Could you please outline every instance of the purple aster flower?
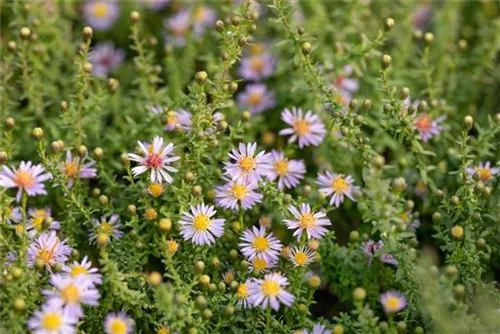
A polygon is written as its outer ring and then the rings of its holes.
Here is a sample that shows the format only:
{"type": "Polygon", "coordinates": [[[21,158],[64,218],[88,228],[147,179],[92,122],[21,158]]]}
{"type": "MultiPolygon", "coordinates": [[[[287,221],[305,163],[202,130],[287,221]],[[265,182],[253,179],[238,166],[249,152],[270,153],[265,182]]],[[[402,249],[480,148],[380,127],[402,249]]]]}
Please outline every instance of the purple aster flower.
{"type": "Polygon", "coordinates": [[[394,265],[398,265],[399,262],[390,254],[386,253],[384,253],[380,255],[380,261],[384,263],[394,265]]]}
{"type": "Polygon", "coordinates": [[[70,316],[80,318],[84,315],[82,306],[81,304],[97,306],[100,295],[89,277],[83,275],[79,275],[74,278],[65,274],[52,274],[50,278],[51,285],[56,289],[44,290],[42,292],[47,298],[47,304],[63,304],[64,309],[70,316]]]}
{"type": "Polygon", "coordinates": [[[257,147],[257,143],[249,143],[245,145],[244,143],[239,143],[239,150],[233,149],[232,152],[228,154],[233,161],[229,162],[225,162],[225,174],[234,180],[240,180],[251,183],[257,183],[269,174],[271,168],[270,161],[270,154],[266,154],[264,150],[255,155],[257,147]]]}
{"type": "Polygon", "coordinates": [[[184,239],[185,240],[191,240],[196,245],[210,245],[215,243],[215,238],[219,238],[223,235],[225,219],[211,219],[217,212],[213,206],[206,206],[203,204],[199,204],[196,206],[191,206],[191,212],[183,212],[181,220],[179,222],[181,225],[180,232],[184,239]]]}
{"type": "Polygon", "coordinates": [[[153,139],[153,144],[144,143],[137,141],[144,157],[131,153],[128,154],[130,160],[137,162],[142,165],[133,168],[132,171],[134,176],[139,175],[151,169],[151,183],[160,183],[164,180],[168,183],[172,183],[173,179],[168,172],[177,172],[177,169],[170,166],[171,163],[180,159],[178,156],[169,157],[173,153],[175,146],[171,143],[164,147],[163,146],[163,138],[158,136],[153,139]]]}
{"type": "Polygon", "coordinates": [[[289,207],[289,211],[291,212],[295,219],[293,220],[288,219],[284,219],[285,224],[288,228],[296,231],[292,234],[299,240],[304,232],[308,233],[307,234],[307,239],[313,239],[311,238],[320,239],[328,230],[323,226],[327,226],[332,225],[326,214],[322,212],[313,213],[309,204],[304,203],[300,205],[298,210],[292,206],[289,207]]]}
{"type": "Polygon", "coordinates": [[[73,278],[82,275],[90,279],[90,280],[94,285],[98,285],[102,284],[102,275],[99,273],[97,268],[92,267],[92,263],[89,261],[86,255],[81,262],[75,261],[69,265],[63,265],[62,269],[64,273],[68,275],[73,278]]]}
{"type": "Polygon", "coordinates": [[[289,255],[290,260],[291,260],[295,267],[302,267],[306,266],[312,262],[316,259],[316,252],[305,246],[297,247],[299,246],[294,246],[290,252],[289,255]]]}
{"type": "Polygon", "coordinates": [[[380,240],[376,242],[372,240],[369,240],[363,244],[361,248],[366,255],[370,258],[370,260],[374,257],[375,253],[384,246],[384,244],[382,240],[380,240]]]}
{"type": "Polygon", "coordinates": [[[135,324],[134,320],[121,311],[117,313],[110,313],[106,315],[104,324],[105,334],[132,334],[134,329],[135,324]]]}
{"type": "Polygon", "coordinates": [[[216,195],[216,203],[217,205],[227,209],[237,210],[240,205],[242,209],[251,209],[256,203],[260,203],[263,197],[263,196],[255,191],[258,187],[256,183],[250,183],[244,180],[226,180],[228,181],[225,185],[216,187],[215,191],[216,195]]]}
{"type": "Polygon", "coordinates": [[[190,130],[192,123],[191,119],[193,115],[189,112],[181,108],[179,111],[168,111],[167,116],[164,123],[165,124],[164,129],[166,131],[174,131],[180,128],[184,130],[190,130]]]}
{"type": "Polygon", "coordinates": [[[83,12],[85,19],[86,23],[96,30],[108,30],[115,22],[119,16],[120,8],[118,4],[111,0],[105,1],[87,1],[83,6],[83,12]]]}
{"type": "Polygon", "coordinates": [[[494,179],[494,177],[500,173],[500,168],[492,167],[491,168],[491,163],[492,162],[488,161],[484,163],[480,162],[478,166],[474,167],[468,167],[466,171],[471,177],[476,176],[477,176],[478,180],[484,182],[488,182],[494,179]]]}
{"type": "Polygon", "coordinates": [[[248,108],[251,114],[257,114],[269,109],[273,108],[276,104],[275,97],[274,93],[268,89],[266,85],[259,83],[254,84],[250,84],[245,87],[245,91],[239,94],[237,98],[238,103],[243,110],[248,108]]]}
{"type": "Polygon", "coordinates": [[[33,238],[43,231],[47,229],[54,230],[60,230],[60,222],[53,220],[51,213],[51,208],[47,207],[43,209],[30,209],[28,212],[30,218],[27,223],[27,232],[29,237],[33,238]]]}
{"type": "Polygon", "coordinates": [[[307,111],[304,117],[301,108],[292,107],[292,111],[285,108],[281,115],[281,119],[292,127],[284,129],[279,132],[280,135],[292,135],[288,142],[292,143],[298,140],[299,149],[309,145],[319,146],[323,140],[326,133],[325,127],[319,117],[310,111],[307,111]]]}
{"type": "Polygon", "coordinates": [[[248,302],[249,293],[248,292],[248,286],[252,279],[250,278],[251,279],[247,279],[245,283],[240,283],[236,292],[236,295],[238,298],[237,306],[238,305],[242,306],[242,308],[249,308],[250,306],[248,302]]]}
{"type": "Polygon", "coordinates": [[[319,189],[320,192],[326,196],[332,195],[329,204],[338,207],[344,200],[345,196],[354,201],[356,201],[353,195],[353,192],[360,189],[360,186],[353,186],[354,180],[351,175],[346,175],[334,173],[327,171],[323,174],[318,174],[317,184],[324,187],[319,189]]]}
{"type": "Polygon", "coordinates": [[[440,124],[442,122],[447,118],[444,116],[439,117],[433,120],[428,113],[423,113],[417,117],[415,113],[412,118],[415,118],[414,125],[421,137],[422,141],[426,142],[434,136],[439,135],[443,128],[440,124]]]}
{"type": "Polygon", "coordinates": [[[269,77],[275,73],[276,59],[269,53],[265,52],[263,53],[253,54],[249,56],[245,57],[241,60],[241,65],[239,69],[239,73],[242,78],[246,80],[258,81],[269,77]]]}
{"type": "Polygon", "coordinates": [[[22,216],[21,207],[12,207],[8,205],[4,205],[6,206],[0,207],[0,224],[4,219],[7,224],[11,224],[20,222],[22,220],[22,216]]]}
{"type": "Polygon", "coordinates": [[[91,167],[95,165],[95,161],[90,161],[84,164],[80,164],[80,158],[77,157],[73,158],[70,150],[66,150],[66,160],[61,167],[61,169],[68,180],[67,185],[68,189],[72,187],[76,178],[97,178],[97,169],[91,167]]]}
{"type": "Polygon", "coordinates": [[[164,24],[168,31],[165,40],[165,44],[173,44],[176,46],[181,47],[185,45],[186,36],[191,26],[191,13],[188,9],[183,9],[171,18],[165,20],[164,24]]]}
{"type": "Polygon", "coordinates": [[[76,333],[76,325],[79,319],[65,311],[62,306],[62,303],[47,303],[42,306],[41,310],[34,311],[33,316],[28,321],[28,327],[32,332],[34,334],[72,334],[76,333]]]}
{"type": "Polygon", "coordinates": [[[50,173],[44,173],[46,169],[41,165],[33,165],[31,161],[25,162],[22,160],[17,170],[12,167],[10,168],[4,165],[3,170],[0,174],[0,186],[6,188],[19,188],[16,197],[17,202],[20,202],[23,189],[29,196],[33,196],[47,194],[43,182],[51,178],[52,177],[50,173]]]}
{"type": "Polygon", "coordinates": [[[214,25],[217,19],[217,15],[215,11],[206,6],[200,5],[202,6],[198,6],[193,10],[192,19],[194,31],[197,36],[199,36],[208,28],[214,25]]]}
{"type": "Polygon", "coordinates": [[[248,298],[249,303],[255,307],[259,307],[266,309],[268,306],[278,312],[281,303],[287,306],[291,306],[296,298],[291,293],[287,292],[284,288],[289,285],[287,278],[278,273],[272,273],[264,276],[264,279],[256,279],[250,282],[248,288],[249,297],[248,298]]]}
{"type": "Polygon", "coordinates": [[[57,237],[56,232],[52,230],[41,234],[38,238],[32,241],[27,252],[27,262],[28,266],[33,267],[37,259],[41,259],[44,263],[50,272],[51,267],[57,264],[64,264],[68,259],[71,254],[72,249],[67,244],[66,240],[61,240],[57,237]]]}
{"type": "Polygon", "coordinates": [[[279,151],[273,150],[271,153],[271,162],[272,168],[268,175],[269,180],[273,181],[278,179],[277,187],[281,190],[285,188],[292,188],[298,185],[303,178],[306,172],[305,165],[303,160],[290,160],[285,157],[284,153],[279,151]]]}
{"type": "Polygon", "coordinates": [[[396,291],[388,291],[384,293],[380,296],[380,301],[386,313],[395,313],[400,311],[406,307],[407,303],[406,298],[400,292],[396,291]]]}
{"type": "Polygon", "coordinates": [[[115,48],[113,43],[109,42],[103,42],[105,43],[100,43],[95,46],[90,54],[90,61],[93,66],[93,74],[99,77],[107,77],[109,73],[121,65],[125,57],[125,53],[123,50],[115,48]]]}
{"type": "MultiPolygon", "coordinates": [[[[332,334],[332,330],[327,329],[325,326],[319,323],[315,323],[317,324],[314,324],[311,334],[332,334]]],[[[309,331],[305,329],[303,331],[304,334],[309,334],[309,331]]]]}
{"type": "Polygon", "coordinates": [[[264,227],[257,228],[255,225],[252,229],[246,229],[240,238],[242,242],[238,244],[241,248],[241,251],[250,261],[257,257],[264,259],[268,264],[278,259],[280,250],[282,249],[282,245],[278,239],[274,237],[272,232],[267,235],[266,230],[264,227]]]}
{"type": "Polygon", "coordinates": [[[92,224],[94,228],[90,231],[89,236],[89,240],[91,243],[95,243],[97,238],[99,234],[106,235],[109,241],[112,236],[115,239],[120,239],[124,233],[119,229],[123,226],[119,222],[119,215],[113,213],[108,221],[106,216],[102,216],[100,222],[96,219],[92,219],[92,224]]]}

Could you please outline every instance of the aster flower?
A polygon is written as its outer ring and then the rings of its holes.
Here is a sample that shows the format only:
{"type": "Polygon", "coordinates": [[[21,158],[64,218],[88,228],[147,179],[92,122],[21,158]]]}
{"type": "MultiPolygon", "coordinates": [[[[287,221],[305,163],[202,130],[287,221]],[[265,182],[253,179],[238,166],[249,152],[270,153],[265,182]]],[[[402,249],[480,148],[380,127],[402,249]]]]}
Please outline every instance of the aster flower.
{"type": "Polygon", "coordinates": [[[304,232],[308,233],[307,234],[307,239],[313,239],[311,238],[320,239],[328,230],[323,226],[327,226],[332,225],[326,214],[322,212],[313,213],[309,204],[302,203],[298,209],[292,206],[289,207],[289,210],[296,220],[284,219],[284,221],[288,229],[297,230],[292,234],[299,240],[304,232]]]}
{"type": "Polygon", "coordinates": [[[29,209],[28,212],[30,218],[27,222],[27,232],[29,237],[32,238],[36,236],[37,234],[43,232],[44,228],[54,230],[60,230],[60,223],[52,219],[51,212],[51,208],[47,207],[43,209],[29,209]]]}
{"type": "Polygon", "coordinates": [[[262,227],[258,228],[255,226],[251,229],[246,229],[240,238],[241,242],[239,245],[243,254],[251,261],[256,257],[264,259],[268,264],[278,259],[280,250],[283,248],[279,240],[273,236],[273,233],[266,234],[266,229],[262,227]]]}
{"type": "Polygon", "coordinates": [[[257,183],[262,180],[263,177],[267,176],[271,169],[270,160],[270,155],[262,151],[255,155],[257,147],[257,143],[249,143],[245,145],[244,143],[239,143],[239,150],[233,149],[231,153],[228,154],[233,161],[229,162],[225,162],[225,174],[229,176],[234,180],[239,180],[251,183],[257,183]]]}
{"type": "Polygon", "coordinates": [[[6,206],[0,207],[0,223],[4,221],[4,219],[6,223],[10,225],[11,224],[20,222],[22,219],[22,215],[21,208],[19,207],[12,207],[8,205],[4,205],[6,206]]]}
{"type": "Polygon", "coordinates": [[[68,180],[67,185],[68,189],[72,187],[76,178],[95,178],[97,175],[97,169],[92,167],[95,163],[95,161],[90,161],[87,163],[80,165],[80,158],[77,157],[73,158],[70,150],[67,150],[66,155],[66,160],[61,167],[62,171],[68,180]]]}
{"type": "Polygon", "coordinates": [[[164,147],[163,146],[163,137],[154,137],[153,142],[151,145],[137,141],[144,157],[131,153],[128,154],[130,160],[137,162],[142,165],[133,168],[132,171],[135,177],[149,170],[151,171],[151,182],[156,183],[160,183],[164,180],[168,183],[172,183],[173,181],[172,177],[167,172],[176,172],[178,171],[169,164],[180,159],[178,156],[170,156],[174,150],[175,146],[171,143],[164,147]]]}
{"type": "Polygon", "coordinates": [[[242,306],[242,308],[249,308],[250,306],[248,302],[249,293],[248,292],[248,287],[252,280],[253,279],[247,279],[244,283],[240,283],[236,292],[236,295],[238,298],[237,306],[238,305],[242,306]]]}
{"type": "Polygon", "coordinates": [[[193,11],[192,18],[194,31],[197,36],[199,36],[208,28],[214,25],[217,19],[217,15],[214,10],[206,6],[201,5],[196,7],[193,11]]]}
{"type": "Polygon", "coordinates": [[[193,115],[189,112],[181,108],[179,111],[169,111],[165,120],[164,125],[165,123],[164,130],[167,131],[175,131],[179,127],[185,130],[190,130],[192,123],[191,119],[193,115]]]}
{"type": "Polygon", "coordinates": [[[384,253],[380,255],[380,261],[384,263],[394,265],[398,265],[399,262],[390,254],[386,253],[384,253]]]}
{"type": "MultiPolygon", "coordinates": [[[[319,323],[317,323],[313,326],[311,334],[332,334],[332,330],[327,329],[325,326],[319,323]]],[[[309,334],[309,331],[305,329],[303,331],[304,334],[309,334]]]]}
{"type": "Polygon", "coordinates": [[[400,311],[406,307],[407,303],[406,298],[400,292],[396,291],[388,291],[384,293],[380,296],[380,301],[386,313],[395,313],[400,311]]]}
{"type": "Polygon", "coordinates": [[[354,201],[356,201],[353,195],[353,192],[360,189],[360,186],[353,186],[354,180],[351,175],[346,175],[334,173],[326,171],[324,175],[320,174],[318,175],[317,184],[325,187],[318,190],[326,196],[332,195],[329,204],[338,207],[344,200],[345,196],[354,201]]]}
{"type": "Polygon", "coordinates": [[[422,113],[417,118],[416,114],[412,116],[415,120],[414,122],[414,126],[420,134],[422,141],[426,142],[436,135],[439,135],[443,128],[440,124],[442,122],[447,118],[444,116],[439,117],[433,120],[428,113],[422,113]]]}
{"type": "Polygon", "coordinates": [[[260,203],[263,197],[263,196],[255,191],[258,187],[256,183],[250,183],[243,180],[235,180],[229,181],[224,185],[215,188],[216,198],[215,202],[219,206],[228,209],[237,210],[239,205],[244,210],[252,208],[256,203],[260,203]]]}
{"type": "Polygon", "coordinates": [[[165,20],[164,23],[165,26],[168,30],[167,36],[165,38],[165,44],[173,44],[179,47],[184,46],[187,33],[188,33],[191,26],[191,14],[189,10],[183,9],[176,14],[172,17],[165,20]]]}
{"type": "Polygon", "coordinates": [[[301,108],[292,107],[292,111],[285,108],[281,115],[281,119],[292,127],[284,129],[279,132],[280,135],[292,135],[289,139],[290,144],[298,140],[299,149],[311,145],[315,146],[319,146],[323,140],[326,133],[325,127],[319,117],[310,111],[307,111],[304,116],[301,108]]]}
{"type": "Polygon", "coordinates": [[[484,182],[488,182],[494,179],[494,177],[500,173],[500,168],[492,167],[491,168],[491,163],[490,161],[486,161],[485,163],[480,162],[478,166],[474,167],[468,167],[466,170],[468,174],[472,177],[477,175],[478,180],[484,182]]]}
{"type": "Polygon", "coordinates": [[[310,249],[306,246],[299,247],[295,246],[294,246],[291,251],[289,255],[290,260],[292,261],[295,267],[299,266],[302,267],[306,266],[310,263],[314,261],[316,258],[316,252],[310,249]]]}
{"type": "Polygon", "coordinates": [[[269,269],[275,268],[279,260],[275,259],[267,260],[263,258],[259,257],[255,257],[250,261],[249,270],[250,272],[255,270],[256,271],[260,273],[269,271],[269,269]]]}
{"type": "Polygon", "coordinates": [[[76,325],[78,322],[78,318],[69,314],[63,310],[61,303],[53,303],[51,304],[44,304],[40,310],[36,310],[33,315],[28,321],[28,327],[32,332],[34,334],[71,334],[76,333],[76,325]]]}
{"type": "Polygon", "coordinates": [[[232,270],[227,270],[222,276],[223,281],[227,284],[229,284],[233,281],[235,280],[235,272],[232,270]]]}
{"type": "Polygon", "coordinates": [[[115,239],[120,239],[123,235],[125,233],[119,230],[122,226],[118,221],[120,216],[114,213],[108,220],[106,216],[102,216],[100,221],[96,219],[92,219],[92,224],[94,228],[90,231],[89,236],[89,240],[91,243],[95,243],[97,238],[99,234],[106,235],[109,241],[112,236],[115,239]]]}
{"type": "Polygon", "coordinates": [[[120,9],[118,4],[111,0],[107,1],[98,1],[87,1],[83,6],[83,12],[86,23],[96,30],[107,30],[112,27],[112,26],[118,18],[120,9]]]}
{"type": "Polygon", "coordinates": [[[18,188],[18,191],[16,195],[16,199],[19,203],[22,193],[24,190],[29,196],[33,196],[47,194],[43,182],[51,178],[52,177],[50,173],[44,173],[46,169],[41,165],[33,165],[31,161],[26,162],[22,161],[21,162],[18,169],[10,168],[4,165],[3,170],[0,174],[0,186],[6,188],[18,188]]]}
{"type": "Polygon", "coordinates": [[[204,204],[199,204],[196,206],[191,206],[191,212],[183,212],[179,224],[181,224],[181,228],[180,232],[184,239],[185,240],[192,240],[193,243],[197,245],[210,245],[215,243],[215,238],[221,237],[224,232],[224,225],[225,219],[211,219],[217,212],[213,206],[207,206],[204,204]]]}
{"type": "Polygon", "coordinates": [[[107,77],[109,73],[121,65],[125,57],[125,52],[121,49],[115,49],[113,42],[103,42],[105,43],[100,43],[94,46],[90,54],[89,59],[92,65],[92,73],[99,77],[107,77]]]}
{"type": "Polygon", "coordinates": [[[403,222],[403,223],[407,224],[409,232],[414,232],[420,227],[421,223],[419,219],[413,214],[411,210],[403,212],[399,216],[399,217],[403,222]]]}
{"type": "Polygon", "coordinates": [[[135,324],[132,318],[131,318],[121,311],[117,313],[110,313],[106,315],[104,323],[104,329],[106,334],[132,334],[134,329],[135,324]]]}
{"type": "Polygon", "coordinates": [[[254,84],[250,84],[246,86],[244,92],[240,93],[237,97],[238,103],[242,109],[249,109],[251,114],[256,114],[261,113],[266,110],[272,108],[276,105],[275,96],[273,92],[268,89],[266,85],[259,83],[254,84]]]}
{"type": "Polygon", "coordinates": [[[381,249],[384,245],[383,241],[382,240],[376,241],[370,240],[362,244],[361,248],[363,251],[369,258],[371,260],[379,249],[381,249]]]}
{"type": "Polygon", "coordinates": [[[287,278],[277,273],[272,273],[265,275],[264,279],[256,279],[249,283],[248,290],[249,295],[248,299],[249,303],[256,307],[260,306],[261,308],[265,309],[269,306],[276,311],[278,311],[281,303],[287,306],[291,306],[293,304],[295,297],[283,288],[289,285],[287,278]]]}
{"type": "Polygon", "coordinates": [[[279,151],[273,150],[271,153],[271,162],[272,168],[267,177],[272,181],[278,179],[277,187],[281,190],[285,188],[292,188],[298,185],[303,178],[306,171],[305,165],[303,160],[290,160],[285,157],[284,153],[279,151]]]}
{"type": "Polygon", "coordinates": [[[60,304],[62,303],[65,311],[71,316],[79,318],[84,317],[83,309],[81,304],[97,306],[100,295],[89,277],[83,275],[79,275],[74,278],[65,274],[52,274],[50,278],[51,285],[56,289],[54,290],[43,290],[42,292],[47,298],[47,303],[51,304],[53,303],[60,304]]]}
{"type": "Polygon", "coordinates": [[[57,236],[55,231],[49,231],[41,234],[38,238],[31,242],[27,252],[27,262],[28,266],[33,267],[37,259],[42,259],[48,270],[57,263],[62,264],[68,260],[72,250],[70,246],[68,246],[66,240],[60,240],[57,236]]]}
{"type": "Polygon", "coordinates": [[[98,285],[102,284],[102,275],[98,273],[98,269],[92,267],[92,263],[89,261],[86,255],[81,262],[75,261],[69,265],[63,265],[62,268],[63,272],[70,276],[70,277],[75,278],[80,275],[82,275],[90,279],[90,280],[94,285],[98,285]]]}
{"type": "Polygon", "coordinates": [[[262,53],[252,54],[252,55],[245,57],[241,60],[241,65],[239,69],[239,73],[242,78],[246,80],[258,81],[270,77],[275,72],[276,60],[270,53],[264,52],[262,53]]]}

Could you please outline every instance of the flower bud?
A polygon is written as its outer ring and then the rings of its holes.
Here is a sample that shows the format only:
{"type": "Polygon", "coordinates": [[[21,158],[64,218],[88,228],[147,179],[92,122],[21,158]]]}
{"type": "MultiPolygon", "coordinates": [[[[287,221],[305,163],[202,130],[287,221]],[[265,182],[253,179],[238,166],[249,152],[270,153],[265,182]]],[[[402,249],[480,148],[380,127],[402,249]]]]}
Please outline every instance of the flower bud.
{"type": "Polygon", "coordinates": [[[389,31],[394,27],[395,23],[394,19],[390,18],[387,18],[384,25],[385,31],[389,31]]]}
{"type": "Polygon", "coordinates": [[[237,15],[236,15],[232,17],[231,21],[232,25],[236,27],[240,25],[241,19],[241,17],[237,15]]]}
{"type": "Polygon", "coordinates": [[[464,297],[465,293],[465,286],[461,284],[457,284],[454,288],[453,290],[455,298],[458,299],[462,299],[464,297]]]}
{"type": "Polygon", "coordinates": [[[93,35],[93,29],[89,26],[85,26],[83,29],[83,35],[85,39],[91,39],[93,35]]]}
{"type": "Polygon", "coordinates": [[[342,325],[338,324],[333,327],[333,329],[332,334],[344,334],[344,327],[342,325]]]}
{"type": "Polygon", "coordinates": [[[159,272],[153,271],[155,272],[151,272],[148,278],[149,281],[151,285],[155,287],[159,286],[162,282],[162,276],[159,272]]]}
{"type": "Polygon", "coordinates": [[[407,328],[407,324],[403,321],[399,321],[397,324],[397,330],[402,333],[406,332],[407,328]]]}
{"type": "Polygon", "coordinates": [[[104,206],[106,206],[109,202],[109,198],[105,195],[100,195],[99,198],[98,197],[100,203],[104,206]]]}
{"type": "Polygon", "coordinates": [[[99,147],[96,147],[94,150],[94,155],[96,159],[97,161],[98,159],[98,161],[102,159],[104,154],[103,149],[99,147]]]}
{"type": "Polygon", "coordinates": [[[368,112],[371,110],[372,106],[372,101],[368,99],[364,101],[363,104],[362,109],[363,107],[363,111],[368,112]]]}
{"type": "Polygon", "coordinates": [[[354,289],[353,294],[353,299],[356,301],[364,301],[364,298],[365,300],[367,294],[365,289],[361,287],[358,287],[354,289]]]}
{"type": "Polygon", "coordinates": [[[305,31],[305,28],[303,27],[301,27],[297,29],[297,33],[300,35],[304,35],[305,31]]]}
{"type": "Polygon", "coordinates": [[[8,156],[6,152],[4,151],[0,151],[0,165],[5,164],[7,162],[8,158],[8,156]]]}
{"type": "Polygon", "coordinates": [[[389,68],[391,66],[392,62],[392,58],[388,55],[383,55],[381,63],[382,68],[385,69],[389,68]]]}
{"type": "Polygon", "coordinates": [[[462,39],[458,41],[458,44],[459,50],[463,52],[467,50],[468,44],[466,40],[462,39]]]}
{"type": "Polygon", "coordinates": [[[88,154],[88,150],[86,146],[85,145],[81,145],[79,146],[77,151],[80,158],[85,158],[88,154]]]}
{"type": "Polygon", "coordinates": [[[98,246],[102,247],[106,246],[109,240],[109,238],[107,234],[103,233],[99,233],[97,236],[96,241],[98,246]]]}
{"type": "Polygon", "coordinates": [[[17,44],[13,41],[9,41],[7,45],[8,50],[12,53],[17,50],[17,44]]]}
{"type": "Polygon", "coordinates": [[[432,33],[428,32],[429,33],[425,33],[424,38],[424,43],[425,41],[426,45],[428,45],[432,44],[434,40],[434,35],[432,33]]]}
{"type": "Polygon", "coordinates": [[[90,63],[88,62],[83,65],[83,70],[87,73],[91,73],[93,69],[93,65],[90,63]]]}
{"type": "Polygon", "coordinates": [[[460,200],[458,196],[452,196],[451,199],[451,204],[455,206],[458,206],[460,204],[460,200]]]}
{"type": "Polygon", "coordinates": [[[196,274],[202,274],[205,268],[205,263],[202,261],[197,261],[195,264],[194,269],[196,274]]]}
{"type": "Polygon", "coordinates": [[[171,230],[172,226],[172,221],[168,218],[162,218],[159,223],[159,228],[161,232],[168,232],[171,230]]]}
{"type": "Polygon", "coordinates": [[[209,320],[213,315],[212,311],[208,309],[205,309],[203,312],[203,318],[207,320],[209,320]]]}
{"type": "Polygon", "coordinates": [[[224,310],[224,315],[229,317],[233,315],[235,310],[234,306],[230,305],[228,305],[224,310]]]}
{"type": "Polygon", "coordinates": [[[206,287],[210,284],[210,277],[207,275],[201,275],[199,279],[199,283],[206,287]]]}
{"type": "Polygon", "coordinates": [[[25,40],[29,39],[29,38],[31,34],[31,30],[27,27],[22,27],[20,31],[20,35],[23,40],[25,40]]]}
{"type": "Polygon", "coordinates": [[[451,231],[452,237],[456,240],[462,240],[463,238],[464,231],[463,227],[459,225],[456,225],[452,227],[451,231]]]}
{"type": "Polygon", "coordinates": [[[8,129],[12,129],[15,125],[16,123],[14,119],[15,118],[9,117],[5,120],[5,124],[8,129]]]}
{"type": "Polygon", "coordinates": [[[445,270],[445,275],[450,278],[455,279],[458,274],[458,270],[456,266],[452,265],[448,265],[445,270]]]}
{"type": "Polygon", "coordinates": [[[393,181],[393,186],[396,191],[400,192],[404,191],[407,187],[407,184],[405,179],[401,177],[398,178],[393,181]]]}
{"type": "Polygon", "coordinates": [[[62,113],[63,112],[64,112],[68,111],[69,107],[69,105],[67,101],[62,101],[60,105],[62,113]]]}
{"type": "Polygon", "coordinates": [[[232,259],[236,259],[238,256],[238,251],[234,249],[231,249],[229,253],[229,255],[232,259]]]}
{"type": "Polygon", "coordinates": [[[130,18],[132,22],[133,23],[135,24],[139,22],[140,18],[140,13],[137,11],[132,11],[130,14],[130,18]]]}
{"type": "Polygon", "coordinates": [[[312,49],[312,45],[308,42],[304,42],[302,45],[302,51],[304,55],[309,55],[311,53],[312,49]]]}
{"type": "Polygon", "coordinates": [[[144,213],[144,218],[148,220],[149,221],[153,221],[157,219],[158,215],[156,211],[156,210],[151,207],[147,207],[144,213]]]}
{"type": "Polygon", "coordinates": [[[198,197],[202,195],[202,190],[201,186],[197,185],[196,185],[192,188],[192,192],[193,196],[198,197]]]}
{"type": "Polygon", "coordinates": [[[312,275],[309,279],[308,281],[309,285],[313,288],[317,288],[321,285],[321,281],[320,277],[316,275],[312,275]]]}
{"type": "Polygon", "coordinates": [[[59,141],[53,141],[51,144],[51,152],[55,154],[58,153],[60,153],[62,151],[63,147],[60,143],[59,141]]]}
{"type": "Polygon", "coordinates": [[[113,78],[109,78],[107,83],[107,87],[109,92],[112,93],[116,92],[119,87],[119,81],[117,79],[113,78]]]}
{"type": "Polygon", "coordinates": [[[319,248],[320,244],[319,240],[314,239],[310,239],[308,242],[308,247],[313,250],[317,250],[319,248]]]}
{"type": "Polygon", "coordinates": [[[245,122],[249,121],[251,117],[251,113],[248,111],[243,111],[242,116],[242,121],[245,122]]]}
{"type": "Polygon", "coordinates": [[[234,82],[234,81],[229,84],[228,89],[231,93],[235,93],[238,88],[238,86],[237,82],[234,82]]]}
{"type": "Polygon", "coordinates": [[[468,115],[469,116],[465,116],[464,121],[463,121],[465,129],[468,131],[472,128],[473,124],[473,120],[472,116],[468,115]]]}
{"type": "Polygon", "coordinates": [[[486,240],[484,238],[480,238],[476,240],[476,246],[481,249],[483,249],[486,245],[486,240]]]}
{"type": "Polygon", "coordinates": [[[207,79],[208,76],[206,72],[204,71],[200,71],[196,73],[195,78],[196,82],[199,84],[204,84],[207,79]]]}
{"type": "Polygon", "coordinates": [[[23,270],[21,268],[17,268],[17,267],[12,269],[12,274],[13,278],[18,279],[23,275],[23,270]]]}
{"type": "Polygon", "coordinates": [[[241,37],[238,42],[239,46],[242,47],[246,45],[247,43],[247,38],[245,37],[241,37]]]}
{"type": "Polygon", "coordinates": [[[216,23],[216,29],[218,32],[222,32],[224,29],[224,22],[220,20],[217,20],[216,23]]]}
{"type": "Polygon", "coordinates": [[[196,306],[200,309],[204,309],[206,305],[206,300],[204,296],[200,295],[198,295],[195,300],[195,302],[196,306]]]}
{"type": "Polygon", "coordinates": [[[40,139],[44,136],[44,132],[42,128],[38,127],[37,127],[33,129],[32,133],[32,137],[37,141],[42,140],[40,139]]]}
{"type": "Polygon", "coordinates": [[[21,312],[25,310],[26,308],[26,303],[23,298],[16,298],[14,301],[13,305],[15,310],[18,312],[21,312]]]}
{"type": "Polygon", "coordinates": [[[129,206],[128,204],[127,210],[130,215],[135,215],[137,213],[137,209],[135,205],[131,204],[129,206]]]}

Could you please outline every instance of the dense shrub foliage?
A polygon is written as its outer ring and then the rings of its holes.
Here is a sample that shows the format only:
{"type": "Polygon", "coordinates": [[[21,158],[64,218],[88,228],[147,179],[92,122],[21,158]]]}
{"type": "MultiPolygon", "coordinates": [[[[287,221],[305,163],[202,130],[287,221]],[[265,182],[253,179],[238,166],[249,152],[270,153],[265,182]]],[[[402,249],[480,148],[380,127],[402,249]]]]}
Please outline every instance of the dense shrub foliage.
{"type": "Polygon", "coordinates": [[[0,332],[5,333],[326,333],[500,333],[498,276],[500,252],[499,152],[500,126],[500,4],[493,1],[250,1],[49,1],[1,1],[0,218],[0,332]]]}

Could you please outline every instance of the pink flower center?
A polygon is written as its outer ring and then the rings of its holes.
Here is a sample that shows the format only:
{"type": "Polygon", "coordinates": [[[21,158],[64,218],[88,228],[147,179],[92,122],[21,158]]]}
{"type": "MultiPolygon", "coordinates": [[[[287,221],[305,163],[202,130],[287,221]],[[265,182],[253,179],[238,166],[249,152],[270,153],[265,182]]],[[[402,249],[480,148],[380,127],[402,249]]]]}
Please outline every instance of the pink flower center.
{"type": "Polygon", "coordinates": [[[150,152],[145,160],[145,165],[150,168],[155,169],[159,168],[162,164],[163,161],[161,157],[158,153],[152,152],[150,152]]]}
{"type": "Polygon", "coordinates": [[[415,125],[415,126],[420,132],[425,133],[431,131],[432,127],[432,119],[427,115],[429,114],[424,113],[416,120],[415,125]]]}
{"type": "Polygon", "coordinates": [[[20,170],[16,173],[15,182],[20,188],[28,188],[34,185],[35,183],[35,177],[28,171],[22,170],[20,170]]]}

